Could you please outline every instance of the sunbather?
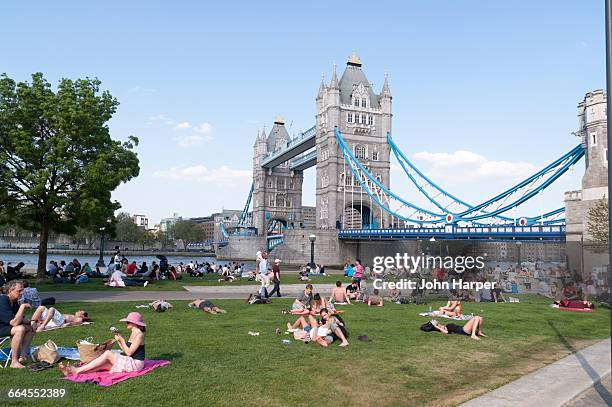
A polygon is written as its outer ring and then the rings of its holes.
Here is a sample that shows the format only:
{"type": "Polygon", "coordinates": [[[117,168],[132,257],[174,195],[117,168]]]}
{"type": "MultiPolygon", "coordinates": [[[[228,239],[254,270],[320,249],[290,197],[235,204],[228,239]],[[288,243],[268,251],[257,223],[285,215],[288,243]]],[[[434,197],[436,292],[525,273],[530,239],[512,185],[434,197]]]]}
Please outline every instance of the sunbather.
{"type": "Polygon", "coordinates": [[[368,296],[367,303],[368,306],[373,306],[371,305],[378,306],[384,306],[384,303],[383,298],[379,295],[379,291],[378,289],[374,289],[373,294],[374,295],[368,296]]]}
{"type": "Polygon", "coordinates": [[[108,350],[93,360],[79,367],[70,366],[60,363],[59,367],[64,376],[100,371],[109,371],[115,373],[121,373],[137,371],[141,370],[144,366],[145,352],[145,337],[146,325],[138,312],[130,312],[126,318],[119,320],[127,323],[127,327],[131,332],[130,338],[127,342],[120,334],[115,334],[115,340],[119,345],[123,353],[119,354],[108,350]]]}
{"type": "Polygon", "coordinates": [[[228,312],[227,311],[220,308],[213,304],[211,301],[207,300],[199,299],[195,300],[189,304],[189,307],[194,308],[198,308],[205,312],[205,313],[216,314],[220,313],[224,314],[228,312]]]}
{"type": "Polygon", "coordinates": [[[433,315],[444,315],[452,317],[461,317],[462,309],[461,301],[457,300],[449,300],[446,306],[441,307],[436,311],[434,311],[433,315]]]}
{"type": "Polygon", "coordinates": [[[469,336],[475,340],[480,340],[480,337],[486,337],[482,330],[483,324],[483,318],[479,316],[474,316],[463,326],[458,325],[451,323],[452,324],[443,325],[434,320],[431,321],[431,324],[439,331],[445,334],[459,334],[469,336]]]}
{"type": "Polygon", "coordinates": [[[347,293],[343,287],[342,286],[342,282],[337,280],[335,284],[337,286],[333,288],[332,293],[330,297],[329,302],[342,303],[351,304],[350,299],[347,293]]]}
{"type": "Polygon", "coordinates": [[[156,311],[157,312],[164,312],[168,310],[173,308],[172,304],[164,300],[157,300],[149,304],[152,310],[156,311]]]}
{"type": "Polygon", "coordinates": [[[65,325],[75,326],[92,320],[88,317],[88,313],[84,310],[79,310],[72,314],[63,314],[58,310],[52,307],[48,308],[44,306],[39,306],[35,311],[32,317],[32,321],[36,321],[39,325],[35,331],[40,332],[46,329],[61,327],[65,325]]]}

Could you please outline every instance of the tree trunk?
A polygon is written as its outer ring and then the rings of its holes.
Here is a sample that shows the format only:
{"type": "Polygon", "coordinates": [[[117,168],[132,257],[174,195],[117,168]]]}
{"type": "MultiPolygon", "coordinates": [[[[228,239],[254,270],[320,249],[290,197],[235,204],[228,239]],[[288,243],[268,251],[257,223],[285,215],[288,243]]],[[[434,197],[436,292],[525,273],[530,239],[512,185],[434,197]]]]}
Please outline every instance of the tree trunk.
{"type": "Polygon", "coordinates": [[[41,232],[39,242],[38,258],[37,277],[37,281],[41,281],[45,279],[46,271],[47,250],[47,246],[49,237],[49,223],[46,217],[43,217],[41,227],[41,232]]]}

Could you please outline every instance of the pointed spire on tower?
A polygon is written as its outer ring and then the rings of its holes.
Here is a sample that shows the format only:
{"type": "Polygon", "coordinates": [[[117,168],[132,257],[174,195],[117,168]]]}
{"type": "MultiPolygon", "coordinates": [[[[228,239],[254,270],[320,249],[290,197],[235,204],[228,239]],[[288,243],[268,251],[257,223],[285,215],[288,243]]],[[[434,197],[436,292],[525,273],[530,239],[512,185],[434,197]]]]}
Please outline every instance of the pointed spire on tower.
{"type": "Polygon", "coordinates": [[[318,99],[322,98],[326,88],[324,80],[324,73],[321,73],[321,81],[319,90],[317,95],[317,99],[318,99]]]}
{"type": "Polygon", "coordinates": [[[339,89],[338,78],[337,79],[336,68],[336,64],[333,65],[333,69],[332,78],[330,84],[330,89],[339,89]]]}
{"type": "Polygon", "coordinates": [[[381,95],[389,96],[390,98],[391,94],[388,82],[388,73],[385,72],[384,78],[384,83],[382,88],[381,95]]]}

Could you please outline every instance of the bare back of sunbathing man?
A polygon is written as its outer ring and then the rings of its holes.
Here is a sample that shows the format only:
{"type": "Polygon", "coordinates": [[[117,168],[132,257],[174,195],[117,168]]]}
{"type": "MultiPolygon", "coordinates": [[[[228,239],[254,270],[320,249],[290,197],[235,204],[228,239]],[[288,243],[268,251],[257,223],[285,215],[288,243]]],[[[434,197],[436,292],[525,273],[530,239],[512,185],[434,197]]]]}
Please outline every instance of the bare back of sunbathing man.
{"type": "Polygon", "coordinates": [[[58,310],[52,307],[48,308],[44,306],[39,306],[34,313],[32,317],[32,321],[36,321],[39,325],[35,331],[40,332],[46,329],[61,327],[65,325],[74,326],[82,324],[82,323],[91,321],[86,310],[79,310],[72,314],[63,314],[58,310]]]}

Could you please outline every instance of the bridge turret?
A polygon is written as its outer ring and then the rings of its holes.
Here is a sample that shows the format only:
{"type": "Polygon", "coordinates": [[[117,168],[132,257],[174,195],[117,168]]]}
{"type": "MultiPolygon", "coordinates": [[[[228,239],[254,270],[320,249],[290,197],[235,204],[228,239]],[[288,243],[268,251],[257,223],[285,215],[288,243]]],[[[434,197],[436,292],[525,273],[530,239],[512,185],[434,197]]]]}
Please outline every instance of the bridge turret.
{"type": "Polygon", "coordinates": [[[388,75],[386,72],[384,78],[384,83],[380,94],[379,99],[381,107],[382,116],[381,129],[384,135],[391,132],[392,100],[391,92],[389,87],[388,80],[388,75]]]}

